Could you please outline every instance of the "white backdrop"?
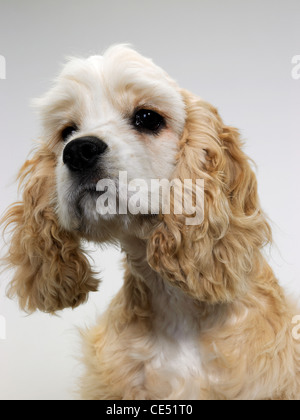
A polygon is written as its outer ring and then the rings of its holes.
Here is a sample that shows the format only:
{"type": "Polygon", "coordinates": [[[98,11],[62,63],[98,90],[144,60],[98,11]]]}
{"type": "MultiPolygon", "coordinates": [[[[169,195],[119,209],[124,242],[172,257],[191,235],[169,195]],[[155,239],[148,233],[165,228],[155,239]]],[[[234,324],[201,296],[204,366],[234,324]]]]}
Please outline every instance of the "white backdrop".
{"type": "MultiPolygon", "coordinates": [[[[272,220],[275,242],[270,261],[282,284],[295,295],[300,295],[300,260],[298,240],[300,235],[300,204],[298,183],[300,178],[300,131],[299,120],[300,98],[300,81],[297,70],[293,72],[292,58],[300,53],[300,0],[253,0],[249,2],[237,0],[87,0],[83,1],[55,0],[0,0],[0,55],[6,60],[6,80],[3,67],[4,59],[0,60],[0,187],[0,213],[17,198],[17,189],[14,183],[15,175],[29,153],[33,140],[39,136],[39,124],[29,105],[30,99],[40,95],[49,88],[51,81],[60,69],[65,57],[71,55],[87,56],[101,52],[111,44],[128,41],[143,54],[152,58],[185,88],[189,89],[217,106],[225,122],[239,128],[246,142],[245,149],[257,164],[257,174],[262,205],[272,220]]],[[[80,346],[76,326],[92,325],[121,285],[120,252],[114,249],[99,251],[92,247],[96,265],[104,279],[99,292],[92,296],[87,304],[73,311],[65,310],[58,318],[38,313],[29,317],[19,311],[16,303],[5,298],[5,286],[10,277],[9,273],[1,274],[0,293],[0,323],[6,322],[6,340],[0,340],[0,399],[72,399],[80,371],[80,346]]]]}

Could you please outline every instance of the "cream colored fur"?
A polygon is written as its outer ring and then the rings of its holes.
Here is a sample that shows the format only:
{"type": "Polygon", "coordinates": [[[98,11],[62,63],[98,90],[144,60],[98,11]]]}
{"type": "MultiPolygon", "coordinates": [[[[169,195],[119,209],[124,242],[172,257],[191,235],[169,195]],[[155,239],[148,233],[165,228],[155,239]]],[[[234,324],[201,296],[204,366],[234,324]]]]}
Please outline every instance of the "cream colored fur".
{"type": "Polygon", "coordinates": [[[20,175],[23,197],[21,202],[13,205],[2,221],[6,228],[11,227],[11,241],[6,263],[17,269],[9,290],[10,296],[18,296],[21,307],[30,312],[38,309],[52,314],[66,307],[75,307],[86,300],[88,293],[97,289],[97,280],[80,245],[81,238],[99,242],[119,242],[125,254],[125,277],[123,286],[95,327],[83,333],[86,372],[81,382],[81,396],[85,399],[300,399],[300,344],[292,335],[294,313],[262,253],[263,247],[271,241],[271,231],[258,200],[256,178],[243,151],[238,131],[224,124],[215,108],[189,92],[183,90],[161,69],[126,46],[114,46],[102,56],[70,60],[50,91],[37,102],[44,124],[43,141],[30,161],[25,164],[20,175]],[[205,179],[205,211],[203,224],[196,226],[187,226],[184,215],[175,214],[150,216],[117,215],[103,218],[96,212],[95,197],[74,181],[74,176],[62,162],[63,151],[66,146],[61,137],[62,129],[75,123],[79,130],[68,139],[67,143],[85,135],[97,136],[106,142],[108,149],[101,169],[117,184],[117,173],[126,170],[130,179],[205,179]],[[131,121],[134,110],[146,107],[160,113],[166,121],[166,127],[156,136],[136,132],[132,127],[131,121]]]}

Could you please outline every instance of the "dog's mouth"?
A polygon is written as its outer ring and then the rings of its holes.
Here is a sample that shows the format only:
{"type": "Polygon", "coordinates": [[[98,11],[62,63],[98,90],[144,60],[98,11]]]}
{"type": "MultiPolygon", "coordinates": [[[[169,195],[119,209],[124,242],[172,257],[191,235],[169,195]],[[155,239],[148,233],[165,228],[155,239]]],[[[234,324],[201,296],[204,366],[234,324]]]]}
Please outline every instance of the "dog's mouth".
{"type": "Polygon", "coordinates": [[[94,185],[82,186],[79,189],[77,196],[77,200],[78,204],[82,203],[82,202],[87,200],[91,200],[95,203],[101,196],[107,192],[107,188],[97,188],[97,184],[94,185]]]}
{"type": "Polygon", "coordinates": [[[97,172],[97,173],[81,175],[82,176],[78,177],[76,181],[78,194],[80,196],[84,195],[85,196],[99,197],[106,192],[107,189],[103,188],[100,181],[103,179],[109,178],[102,173],[97,172]]]}
{"type": "Polygon", "coordinates": [[[82,193],[85,194],[89,194],[93,196],[95,195],[100,196],[107,192],[107,189],[97,189],[97,187],[96,185],[92,187],[87,187],[82,190],[82,193]]]}

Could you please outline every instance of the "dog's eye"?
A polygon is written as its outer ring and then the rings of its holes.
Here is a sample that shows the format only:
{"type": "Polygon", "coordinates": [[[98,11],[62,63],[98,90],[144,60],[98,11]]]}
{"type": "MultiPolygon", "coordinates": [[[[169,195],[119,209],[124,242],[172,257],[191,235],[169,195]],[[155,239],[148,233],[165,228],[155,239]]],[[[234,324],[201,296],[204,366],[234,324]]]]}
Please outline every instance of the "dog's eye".
{"type": "Polygon", "coordinates": [[[64,128],[61,134],[63,141],[66,141],[69,137],[73,135],[78,131],[78,127],[74,124],[75,125],[71,125],[64,128]]]}
{"type": "Polygon", "coordinates": [[[155,133],[159,131],[165,124],[165,121],[163,117],[156,112],[151,110],[141,109],[135,114],[133,123],[136,128],[142,131],[149,131],[155,133]]]}

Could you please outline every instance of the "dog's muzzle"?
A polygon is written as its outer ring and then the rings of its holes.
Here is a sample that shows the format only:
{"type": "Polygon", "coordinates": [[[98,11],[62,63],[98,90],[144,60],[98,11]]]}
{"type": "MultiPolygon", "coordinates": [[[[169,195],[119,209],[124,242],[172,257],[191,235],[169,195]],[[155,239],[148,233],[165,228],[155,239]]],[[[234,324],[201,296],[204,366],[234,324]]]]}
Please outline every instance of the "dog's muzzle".
{"type": "Polygon", "coordinates": [[[86,136],[71,141],[65,148],[63,154],[63,161],[71,171],[76,172],[88,170],[94,168],[99,160],[106,150],[108,146],[100,139],[96,137],[90,136],[86,136]]]}

